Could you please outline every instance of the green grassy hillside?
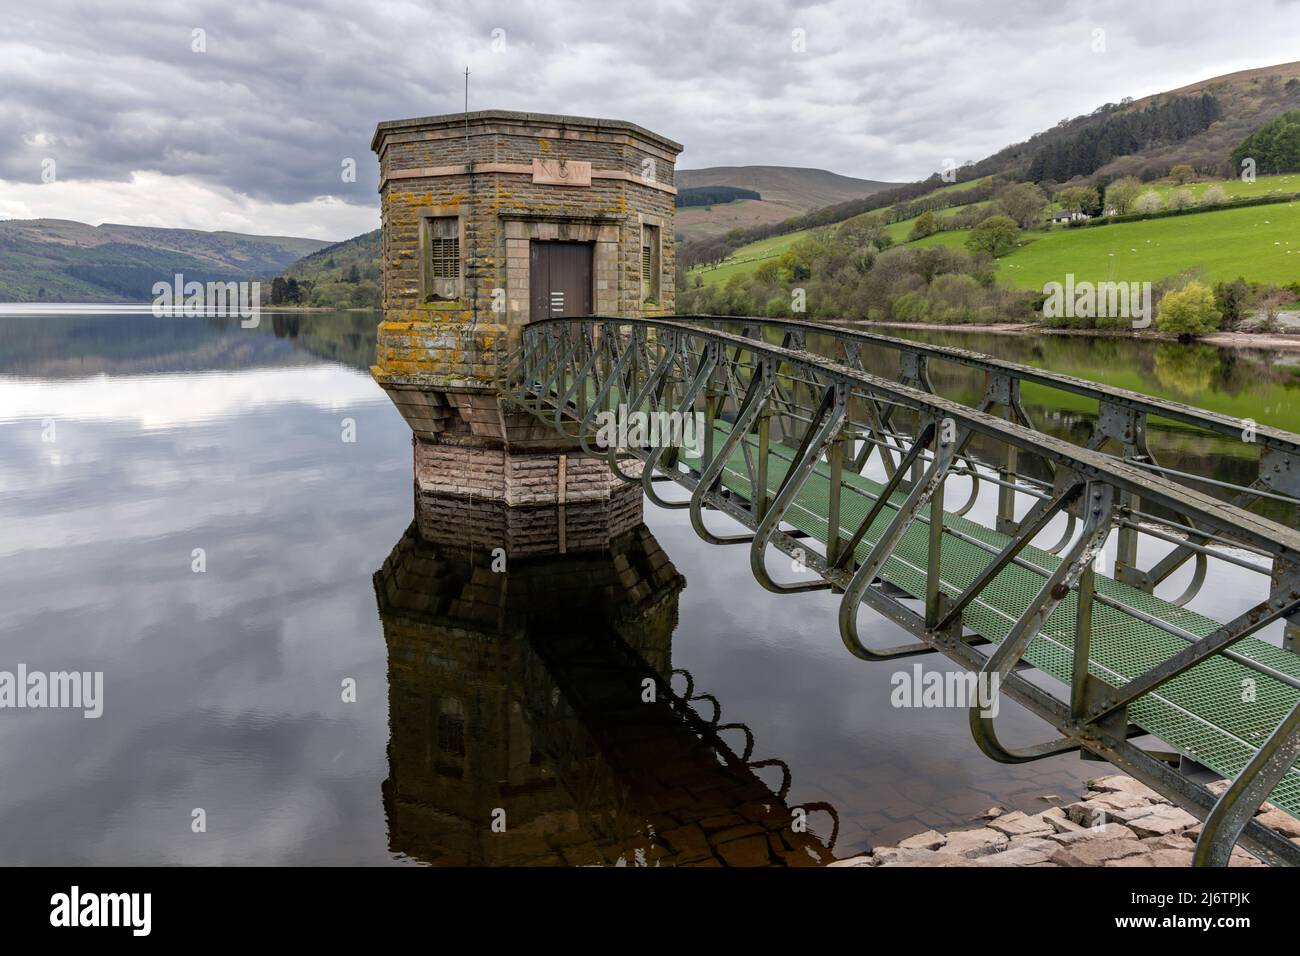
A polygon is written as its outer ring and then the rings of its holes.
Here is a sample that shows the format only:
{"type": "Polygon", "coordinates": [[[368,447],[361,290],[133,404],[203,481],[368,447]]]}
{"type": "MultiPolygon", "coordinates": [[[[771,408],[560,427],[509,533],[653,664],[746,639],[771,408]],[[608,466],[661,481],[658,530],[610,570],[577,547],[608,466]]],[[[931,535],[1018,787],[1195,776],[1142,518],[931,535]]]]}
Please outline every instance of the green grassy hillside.
{"type": "MultiPolygon", "coordinates": [[[[1175,189],[1186,188],[1196,200],[1216,184],[1232,199],[1300,191],[1300,174],[1261,177],[1252,184],[1214,178],[1235,175],[1231,154],[1243,138],[1280,115],[1300,107],[1300,63],[1295,61],[1201,80],[1178,89],[1140,99],[1105,104],[1001,150],[959,171],[967,181],[942,185],[937,174],[895,190],[835,204],[777,226],[757,225],[743,232],[687,243],[680,251],[681,260],[694,264],[723,261],[718,268],[695,273],[710,285],[755,268],[755,242],[785,228],[791,241],[797,237],[793,230],[832,226],[876,216],[894,243],[907,242],[920,209],[942,203],[945,195],[973,189],[983,193],[966,198],[982,201],[1003,184],[1040,178],[1050,192],[1066,181],[1106,184],[1122,176],[1137,176],[1167,200],[1175,189]],[[1174,164],[1191,164],[1200,180],[1178,188],[1163,179],[1174,164]],[[1132,142],[1132,152],[1107,159],[1121,143],[1132,142]]],[[[965,236],[944,235],[926,240],[927,244],[959,245],[965,236]]],[[[957,214],[952,208],[935,212],[941,220],[957,214]]],[[[1188,227],[1199,231],[1198,217],[1188,217],[1188,227]]],[[[1275,274],[1275,270],[1260,269],[1260,276],[1275,274]]],[[[1234,256],[1215,256],[1226,263],[1234,256]]],[[[778,240],[776,248],[789,248],[778,240]]]]}
{"type": "MultiPolygon", "coordinates": [[[[1281,203],[1237,209],[1225,208],[1189,215],[1084,228],[1055,227],[1047,232],[1022,232],[1020,247],[997,262],[1000,277],[1021,289],[1040,289],[1047,281],[1061,281],[1068,271],[1079,280],[1154,281],[1197,268],[1213,281],[1243,278],[1249,281],[1287,283],[1300,279],[1300,203],[1281,203]]],[[[733,275],[751,272],[767,258],[779,255],[812,230],[803,230],[750,243],[716,268],[699,267],[689,274],[701,276],[705,285],[723,284],[733,275]]],[[[1186,184],[1154,183],[1148,187],[1166,196],[1176,189],[1188,189],[1197,200],[1210,188],[1217,185],[1231,198],[1300,193],[1300,174],[1264,176],[1251,183],[1213,180],[1186,184]]],[[[951,230],[907,243],[916,219],[912,217],[883,227],[893,242],[922,248],[935,245],[963,248],[970,230],[951,230]]],[[[939,214],[940,220],[949,219],[960,210],[950,209],[939,214]]]]}
{"type": "Polygon", "coordinates": [[[693,284],[697,275],[707,286],[723,284],[733,275],[750,273],[765,260],[780,256],[795,243],[811,234],[813,230],[801,230],[760,240],[742,247],[726,260],[714,266],[700,266],[688,271],[688,281],[693,284]]]}
{"type": "MultiPolygon", "coordinates": [[[[895,244],[907,243],[919,216],[915,216],[889,224],[884,227],[886,233],[895,244]]],[[[990,199],[965,206],[948,209],[935,214],[941,223],[951,220],[955,216],[964,209],[986,208],[994,204],[990,199]]]]}
{"type": "MultiPolygon", "coordinates": [[[[1062,228],[1043,233],[1023,233],[1021,246],[998,261],[999,277],[1021,289],[1041,289],[1047,281],[1062,281],[1069,272],[1079,281],[1154,281],[1198,268],[1212,281],[1240,278],[1256,282],[1290,283],[1300,278],[1300,203],[1282,203],[1090,228],[1062,228]]],[[[939,244],[962,248],[969,231],[961,230],[933,235],[913,244],[919,247],[939,244]]]]}
{"type": "Polygon", "coordinates": [[[1150,189],[1158,193],[1168,202],[1169,195],[1177,190],[1184,189],[1191,193],[1194,199],[1199,200],[1209,188],[1216,186],[1222,189],[1229,198],[1239,198],[1277,194],[1292,194],[1300,192],[1300,174],[1288,174],[1259,176],[1252,182],[1244,182],[1240,179],[1222,180],[1217,179],[1187,183],[1181,186],[1171,182],[1155,182],[1144,187],[1144,191],[1150,189]]]}

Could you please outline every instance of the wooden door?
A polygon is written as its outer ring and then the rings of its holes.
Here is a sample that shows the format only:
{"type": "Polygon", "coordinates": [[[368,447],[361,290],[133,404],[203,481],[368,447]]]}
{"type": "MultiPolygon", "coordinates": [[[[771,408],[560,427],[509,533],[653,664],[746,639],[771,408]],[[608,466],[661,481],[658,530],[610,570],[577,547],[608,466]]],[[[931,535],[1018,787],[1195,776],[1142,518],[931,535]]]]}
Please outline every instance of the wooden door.
{"type": "Polygon", "coordinates": [[[546,241],[533,240],[530,245],[530,320],[551,317],[577,317],[591,315],[593,311],[593,247],[591,243],[546,241]]]}

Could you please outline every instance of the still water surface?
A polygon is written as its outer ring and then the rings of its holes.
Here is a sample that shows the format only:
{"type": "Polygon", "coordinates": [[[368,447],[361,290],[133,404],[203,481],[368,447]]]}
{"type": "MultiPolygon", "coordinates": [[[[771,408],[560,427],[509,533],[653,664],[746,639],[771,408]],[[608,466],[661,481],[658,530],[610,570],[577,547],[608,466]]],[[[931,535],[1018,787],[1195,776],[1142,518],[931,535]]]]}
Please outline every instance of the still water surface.
{"type": "MultiPolygon", "coordinates": [[[[410,431],[365,371],[373,357],[373,316],[354,314],[271,315],[252,331],[233,322],[91,311],[76,315],[0,315],[0,669],[104,671],[104,716],[91,720],[74,711],[0,710],[0,862],[9,864],[282,863],[609,863],[684,805],[718,804],[717,825],[746,824],[745,796],[808,807],[815,847],[793,851],[836,858],[928,828],[969,824],[992,803],[1035,811],[1073,794],[1107,766],[1066,756],[1020,768],[993,764],[973,746],[962,710],[892,708],[891,666],[853,660],[838,641],[834,595],[769,595],[750,576],[747,551],[703,546],[681,513],[647,508],[635,561],[661,549],[686,586],[674,597],[676,616],[610,607],[575,626],[572,613],[533,613],[517,640],[484,643],[446,594],[476,579],[477,562],[430,551],[414,538],[410,431]],[[604,678],[668,660],[718,705],[734,753],[752,736],[752,761],[779,760],[750,771],[732,765],[667,782],[639,732],[594,692],[604,678]],[[489,814],[499,805],[511,825],[492,835],[489,814]],[[355,703],[342,699],[346,680],[356,681],[355,703]],[[356,442],[342,441],[347,418],[355,423],[356,442]],[[194,832],[195,810],[203,810],[206,832],[194,832]],[[202,549],[206,570],[195,573],[195,549],[202,549]]],[[[1198,352],[1173,357],[1134,343],[953,338],[948,341],[1296,429],[1297,364],[1289,355],[1198,352]]],[[[1223,451],[1169,432],[1154,439],[1177,465],[1216,460],[1223,451]]],[[[608,569],[541,560],[528,570],[542,590],[578,571],[598,582],[608,569]]],[[[1036,722],[1006,706],[1000,719],[1013,743],[1042,735],[1036,722]]],[[[1036,407],[1036,421],[1067,432],[1078,423],[1079,409],[1036,407]]],[[[877,644],[905,639],[878,619],[868,636],[877,644]]],[[[692,705],[708,720],[715,704],[701,696],[692,705]]]]}

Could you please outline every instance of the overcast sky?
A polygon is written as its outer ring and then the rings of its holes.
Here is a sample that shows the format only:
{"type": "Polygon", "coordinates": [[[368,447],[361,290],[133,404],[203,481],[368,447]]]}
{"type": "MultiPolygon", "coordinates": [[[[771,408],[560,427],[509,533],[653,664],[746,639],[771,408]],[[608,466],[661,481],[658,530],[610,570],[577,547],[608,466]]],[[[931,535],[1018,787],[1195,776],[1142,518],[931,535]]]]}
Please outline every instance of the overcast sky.
{"type": "Polygon", "coordinates": [[[490,2],[462,0],[299,0],[295,3],[28,0],[8,3],[0,28],[0,218],[48,217],[342,239],[377,226],[376,165],[368,144],[377,121],[461,110],[464,67],[470,68],[469,107],[570,113],[629,119],[687,145],[679,165],[764,164],[818,167],[864,178],[907,181],[926,176],[946,160],[976,159],[1107,101],[1162,91],[1214,75],[1296,59],[1300,32],[1300,1],[1276,0],[1030,2],[1026,0],[858,0],[807,5],[769,0],[490,2]],[[344,182],[340,171],[345,158],[356,159],[356,182],[344,182]]]}

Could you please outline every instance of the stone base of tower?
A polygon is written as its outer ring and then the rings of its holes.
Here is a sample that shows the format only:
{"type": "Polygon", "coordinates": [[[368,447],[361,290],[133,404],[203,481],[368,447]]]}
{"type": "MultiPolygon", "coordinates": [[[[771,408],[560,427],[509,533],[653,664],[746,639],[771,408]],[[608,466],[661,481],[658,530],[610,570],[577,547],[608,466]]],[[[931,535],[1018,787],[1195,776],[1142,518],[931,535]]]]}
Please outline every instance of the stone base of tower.
{"type": "Polygon", "coordinates": [[[642,488],[616,478],[604,461],[579,454],[518,452],[510,449],[417,440],[413,444],[419,532],[426,541],[465,547],[504,548],[508,555],[568,553],[606,549],[610,540],[642,524],[642,488]]]}
{"type": "Polygon", "coordinates": [[[508,349],[509,332],[504,326],[445,318],[435,321],[384,321],[378,328],[376,358],[371,374],[420,440],[533,446],[561,450],[573,444],[527,411],[498,400],[497,363],[504,360],[502,349],[508,349]]]}
{"type": "Polygon", "coordinates": [[[529,412],[501,404],[494,389],[453,388],[415,383],[397,383],[376,373],[375,378],[418,438],[424,441],[477,442],[487,444],[505,444],[562,450],[577,446],[572,440],[560,435],[529,412]]]}

